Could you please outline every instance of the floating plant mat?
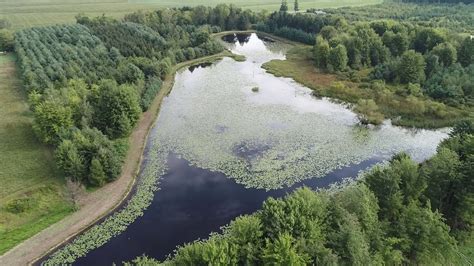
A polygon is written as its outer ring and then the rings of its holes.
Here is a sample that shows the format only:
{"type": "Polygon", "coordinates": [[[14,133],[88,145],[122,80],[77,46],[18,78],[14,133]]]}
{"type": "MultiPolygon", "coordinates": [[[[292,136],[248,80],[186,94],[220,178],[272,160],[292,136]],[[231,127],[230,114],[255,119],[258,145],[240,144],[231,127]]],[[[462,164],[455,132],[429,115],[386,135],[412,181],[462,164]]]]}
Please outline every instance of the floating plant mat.
{"type": "Polygon", "coordinates": [[[177,75],[175,84],[160,113],[157,129],[153,136],[157,149],[164,153],[175,152],[198,167],[222,172],[247,187],[273,189],[291,185],[303,179],[323,176],[337,168],[376,157],[388,158],[395,153],[406,151],[416,160],[423,160],[434,153],[437,145],[446,135],[446,131],[412,130],[392,126],[388,123],[376,128],[360,127],[356,115],[342,105],[333,103],[326,99],[317,99],[311,96],[310,90],[299,85],[288,79],[275,77],[260,68],[261,64],[275,58],[283,58],[285,47],[271,42],[272,50],[266,49],[265,43],[254,34],[245,42],[237,42],[230,47],[236,52],[246,56],[247,61],[239,63],[227,58],[209,68],[195,70],[194,72],[182,71],[177,75]]]}

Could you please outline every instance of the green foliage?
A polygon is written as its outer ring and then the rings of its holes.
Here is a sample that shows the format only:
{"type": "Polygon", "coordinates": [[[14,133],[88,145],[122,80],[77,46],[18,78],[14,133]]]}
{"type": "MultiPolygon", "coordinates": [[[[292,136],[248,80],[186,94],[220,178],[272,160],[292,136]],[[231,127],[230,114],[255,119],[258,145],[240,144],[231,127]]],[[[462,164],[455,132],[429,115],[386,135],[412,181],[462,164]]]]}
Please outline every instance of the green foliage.
{"type": "Polygon", "coordinates": [[[74,122],[72,116],[73,115],[72,110],[68,107],[58,105],[58,103],[53,101],[47,101],[40,103],[34,107],[34,119],[33,128],[42,141],[49,144],[56,144],[59,142],[64,131],[68,129],[74,125],[74,122]]]}
{"type": "Polygon", "coordinates": [[[373,99],[362,99],[357,102],[357,104],[354,110],[357,114],[358,112],[358,117],[362,124],[373,124],[377,125],[382,123],[384,118],[383,114],[380,113],[379,108],[373,99]]]}
{"type": "Polygon", "coordinates": [[[282,12],[287,12],[288,10],[288,5],[287,0],[282,0],[279,11],[282,12]]]}
{"type": "Polygon", "coordinates": [[[163,37],[157,32],[145,25],[132,22],[119,22],[104,16],[91,19],[90,18],[77,16],[77,22],[88,27],[92,33],[99,37],[107,47],[114,47],[118,49],[122,55],[128,57],[132,56],[139,57],[155,57],[159,59],[161,58],[161,54],[166,50],[168,45],[163,37]]]}
{"type": "Polygon", "coordinates": [[[472,181],[474,141],[472,126],[472,119],[459,123],[452,132],[452,137],[441,144],[438,150],[438,154],[426,162],[422,167],[422,172],[427,178],[429,185],[425,195],[430,199],[432,208],[443,214],[447,221],[458,237],[462,231],[468,230],[472,230],[473,225],[474,209],[472,205],[474,198],[474,184],[472,181]]]}
{"type": "Polygon", "coordinates": [[[410,202],[406,207],[401,210],[400,217],[396,224],[393,224],[398,236],[402,241],[401,249],[408,260],[423,264],[438,263],[445,264],[450,262],[454,256],[456,248],[455,240],[449,234],[449,226],[444,223],[441,215],[437,212],[433,212],[428,208],[421,207],[414,202],[410,202]]]}
{"type": "Polygon", "coordinates": [[[462,136],[470,134],[473,135],[474,133],[474,121],[471,119],[465,119],[456,124],[452,131],[450,132],[450,136],[462,136]]]}
{"type": "Polygon", "coordinates": [[[75,181],[83,181],[85,177],[88,170],[85,164],[85,158],[81,155],[78,147],[73,141],[69,140],[63,140],[58,147],[56,151],[56,157],[58,168],[60,168],[66,176],[68,178],[70,178],[75,181]]]}
{"type": "Polygon", "coordinates": [[[409,95],[418,96],[422,96],[422,93],[421,88],[419,84],[408,83],[407,87],[406,88],[406,94],[409,95]]]}
{"type": "Polygon", "coordinates": [[[328,42],[321,37],[319,35],[316,40],[316,44],[314,48],[314,55],[315,65],[320,68],[322,69],[326,69],[328,65],[328,63],[330,48],[328,42]]]}
{"type": "Polygon", "coordinates": [[[392,31],[386,31],[383,35],[382,39],[385,46],[388,47],[390,51],[393,56],[399,56],[403,54],[408,48],[409,44],[409,40],[408,36],[404,31],[395,33],[392,31]]]}
{"type": "Polygon", "coordinates": [[[272,241],[266,238],[266,245],[263,250],[262,261],[264,265],[282,265],[301,266],[309,264],[309,258],[306,254],[298,252],[294,246],[295,241],[291,235],[286,233],[287,234],[281,234],[272,241]]]}
{"type": "Polygon", "coordinates": [[[416,52],[424,53],[427,52],[431,50],[436,46],[446,41],[446,36],[440,30],[433,28],[421,28],[416,31],[415,36],[413,42],[413,46],[416,52]]]}
{"type": "Polygon", "coordinates": [[[131,132],[139,117],[141,112],[138,94],[133,85],[122,85],[118,86],[114,80],[102,80],[97,91],[93,97],[91,104],[94,110],[94,118],[93,125],[112,138],[117,138],[126,136],[131,132]]]}
{"type": "Polygon", "coordinates": [[[322,27],[326,25],[326,21],[320,16],[313,16],[301,13],[291,14],[287,12],[274,12],[266,19],[257,23],[256,30],[271,33],[288,39],[312,45],[315,45],[315,34],[319,32],[322,27]]]}
{"type": "Polygon", "coordinates": [[[100,186],[115,179],[121,173],[121,163],[123,159],[117,151],[112,141],[96,129],[85,128],[81,130],[72,130],[63,140],[56,150],[56,159],[59,167],[67,177],[75,181],[79,181],[92,186],[100,186]]]}
{"type": "Polygon", "coordinates": [[[7,20],[2,18],[1,20],[0,18],[0,30],[2,29],[6,29],[11,27],[11,23],[7,20]]]}
{"type": "Polygon", "coordinates": [[[341,44],[340,44],[333,48],[329,51],[328,62],[328,67],[330,70],[337,71],[342,71],[346,68],[348,60],[347,53],[345,46],[341,44]]]}
{"type": "Polygon", "coordinates": [[[467,69],[458,64],[455,64],[447,68],[443,68],[433,73],[424,86],[424,92],[431,97],[452,105],[458,105],[467,103],[470,104],[474,98],[474,65],[470,65],[467,69]]]}
{"type": "Polygon", "coordinates": [[[237,250],[237,256],[239,259],[238,264],[250,264],[258,259],[259,255],[259,248],[263,243],[263,233],[262,226],[261,222],[259,218],[255,216],[241,216],[232,221],[226,232],[226,234],[231,244],[239,248],[237,250]]]}
{"type": "Polygon", "coordinates": [[[134,83],[145,80],[144,79],[144,74],[140,68],[135,65],[131,63],[122,63],[124,64],[119,64],[115,78],[115,79],[119,84],[128,83],[134,83]]]}
{"type": "Polygon", "coordinates": [[[148,110],[156,95],[159,91],[161,88],[162,83],[160,79],[155,77],[151,77],[146,81],[145,85],[145,89],[143,92],[142,97],[141,95],[140,105],[143,111],[144,111],[148,110]]]}
{"type": "Polygon", "coordinates": [[[465,67],[469,66],[469,65],[474,63],[474,38],[468,37],[466,37],[462,42],[459,48],[458,53],[458,58],[460,63],[465,67]]]}
{"type": "Polygon", "coordinates": [[[418,53],[413,50],[408,51],[404,52],[401,58],[399,69],[400,82],[405,83],[423,83],[425,79],[425,75],[424,70],[426,64],[422,55],[418,53]]]}
{"type": "Polygon", "coordinates": [[[15,214],[19,214],[27,211],[34,207],[35,203],[32,198],[20,198],[9,201],[4,207],[6,211],[15,214]]]}
{"type": "Polygon", "coordinates": [[[439,44],[432,49],[432,53],[438,56],[441,64],[445,66],[449,66],[453,64],[457,61],[457,52],[453,45],[447,42],[439,44]]]}
{"type": "Polygon", "coordinates": [[[91,162],[89,171],[90,175],[89,182],[90,182],[92,186],[99,187],[105,184],[107,178],[102,165],[99,159],[95,158],[93,158],[91,162]]]}
{"type": "MultiPolygon", "coordinates": [[[[308,14],[278,12],[271,14],[269,18],[256,26],[257,30],[279,34],[281,28],[288,28],[285,32],[300,31],[317,36],[314,48],[314,63],[321,70],[344,71],[343,76],[353,76],[354,70],[371,71],[371,75],[364,80],[382,79],[392,84],[420,83],[422,91],[429,91],[425,95],[463,110],[465,105],[472,106],[472,87],[468,77],[459,78],[459,72],[469,72],[473,51],[472,39],[464,37],[464,33],[472,31],[472,19],[468,14],[472,13],[472,5],[464,6],[427,6],[422,8],[415,5],[387,4],[388,8],[373,7],[324,10],[328,14],[324,16],[308,14]],[[330,57],[338,63],[342,60],[336,60],[339,45],[346,47],[347,67],[342,64],[328,64],[326,58],[330,57]],[[464,70],[449,71],[459,60],[464,70]],[[442,79],[451,84],[442,84],[442,79]],[[460,15],[455,20],[450,18],[460,15]],[[394,10],[393,14],[387,9],[394,10]],[[430,83],[423,83],[431,79],[430,83]]],[[[415,118],[410,121],[394,120],[401,125],[417,125],[422,118],[415,118]]],[[[306,41],[291,34],[284,34],[280,36],[310,44],[310,40],[306,41]]],[[[403,96],[412,95],[416,97],[418,102],[425,97],[419,92],[411,93],[398,94],[403,96]]],[[[395,101],[389,106],[384,106],[384,112],[398,105],[395,101]]],[[[351,81],[360,81],[360,79],[351,79],[351,81]]],[[[415,115],[420,116],[424,110],[415,115]]],[[[402,111],[395,111],[398,115],[402,111]]]]}
{"type": "Polygon", "coordinates": [[[14,50],[14,36],[12,32],[6,29],[2,29],[0,26],[0,51],[3,51],[10,52],[14,50]]]}
{"type": "Polygon", "coordinates": [[[219,265],[223,266],[226,265],[237,265],[237,258],[236,253],[237,247],[230,243],[222,240],[218,237],[212,238],[205,242],[195,242],[194,244],[186,245],[180,249],[178,254],[176,260],[168,264],[171,265],[219,265]]]}
{"type": "Polygon", "coordinates": [[[152,266],[161,264],[156,260],[152,258],[150,258],[144,255],[143,255],[139,257],[138,257],[133,260],[129,262],[124,262],[122,263],[126,266],[152,266]]]}
{"type": "Polygon", "coordinates": [[[314,44],[315,40],[314,35],[303,31],[298,29],[294,29],[285,26],[274,30],[272,33],[278,36],[303,43],[310,44],[314,44]]]}
{"type": "Polygon", "coordinates": [[[367,239],[356,216],[348,212],[348,210],[341,208],[337,205],[329,209],[330,213],[330,221],[334,224],[330,224],[328,235],[328,247],[330,248],[340,257],[341,261],[346,261],[358,265],[367,265],[370,261],[369,244],[367,239]]]}
{"type": "Polygon", "coordinates": [[[41,93],[48,87],[61,86],[67,85],[67,80],[77,78],[85,80],[89,84],[96,82],[102,78],[109,78],[113,76],[115,72],[116,63],[107,49],[102,42],[85,27],[81,25],[65,25],[63,26],[55,26],[27,29],[17,32],[15,38],[15,45],[25,86],[29,90],[35,90],[41,93]]]}

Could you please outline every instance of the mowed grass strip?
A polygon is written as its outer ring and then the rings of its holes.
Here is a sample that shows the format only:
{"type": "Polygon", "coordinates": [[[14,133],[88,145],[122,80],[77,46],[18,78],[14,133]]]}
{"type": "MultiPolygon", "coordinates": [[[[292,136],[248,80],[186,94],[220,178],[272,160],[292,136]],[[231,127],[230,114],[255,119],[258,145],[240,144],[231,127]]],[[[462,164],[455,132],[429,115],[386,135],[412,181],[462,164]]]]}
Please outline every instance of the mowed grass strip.
{"type": "MultiPolygon", "coordinates": [[[[103,14],[117,18],[122,17],[127,13],[139,10],[152,10],[160,8],[166,8],[203,5],[206,6],[214,6],[221,3],[228,4],[233,4],[237,6],[255,11],[263,10],[274,11],[279,9],[281,2],[280,0],[177,0],[173,1],[169,0],[99,0],[95,1],[91,0],[14,0],[4,0],[0,2],[0,19],[7,19],[11,24],[13,29],[44,25],[64,23],[71,23],[75,21],[75,16],[80,13],[90,16],[99,16],[103,14]]],[[[309,8],[328,8],[348,6],[359,6],[373,4],[379,4],[383,0],[299,0],[299,8],[303,11],[309,8]]],[[[293,0],[289,0],[288,2],[291,12],[293,9],[293,0]]]]}
{"type": "Polygon", "coordinates": [[[0,55],[0,160],[1,164],[0,171],[0,254],[1,254],[55,222],[61,219],[73,210],[73,206],[67,199],[66,188],[64,182],[55,169],[51,150],[37,140],[32,129],[32,118],[26,101],[26,97],[22,89],[15,65],[15,56],[10,55],[0,55]]]}

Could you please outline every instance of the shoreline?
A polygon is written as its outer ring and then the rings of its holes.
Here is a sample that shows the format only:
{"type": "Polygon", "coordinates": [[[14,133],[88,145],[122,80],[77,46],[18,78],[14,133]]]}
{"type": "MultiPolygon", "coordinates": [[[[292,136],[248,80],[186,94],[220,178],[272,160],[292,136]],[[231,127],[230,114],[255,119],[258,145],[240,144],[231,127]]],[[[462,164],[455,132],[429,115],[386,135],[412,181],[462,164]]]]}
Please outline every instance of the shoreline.
{"type": "Polygon", "coordinates": [[[141,117],[135,128],[129,137],[129,149],[123,165],[120,177],[116,180],[93,192],[87,194],[79,203],[80,209],[64,218],[60,221],[51,225],[4,253],[0,258],[0,264],[5,265],[29,265],[34,264],[53,251],[66,243],[118,209],[129,197],[137,179],[143,158],[143,152],[146,146],[149,133],[154,125],[160,110],[162,101],[171,91],[173,86],[176,73],[182,68],[201,63],[220,59],[224,57],[230,57],[235,59],[235,55],[225,49],[223,52],[183,62],[175,65],[163,81],[162,88],[155,97],[151,106],[148,111],[142,113],[141,117]]]}

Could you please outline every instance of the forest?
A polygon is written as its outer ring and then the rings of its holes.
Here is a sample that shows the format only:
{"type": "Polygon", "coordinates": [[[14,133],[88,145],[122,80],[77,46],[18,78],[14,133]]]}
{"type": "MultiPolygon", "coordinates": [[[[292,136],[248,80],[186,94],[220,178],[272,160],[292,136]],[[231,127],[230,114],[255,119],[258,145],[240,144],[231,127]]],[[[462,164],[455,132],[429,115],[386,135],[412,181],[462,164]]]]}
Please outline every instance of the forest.
{"type": "MultiPolygon", "coordinates": [[[[239,217],[223,228],[222,234],[212,234],[209,239],[196,241],[178,248],[173,256],[163,263],[167,265],[353,265],[403,265],[463,264],[457,258],[459,244],[466,240],[472,232],[474,209],[473,155],[474,143],[474,124],[472,120],[462,122],[456,126],[448,138],[439,145],[436,155],[419,165],[404,153],[394,156],[386,165],[376,166],[355,182],[342,188],[314,191],[304,187],[280,199],[268,198],[256,213],[239,217]]],[[[143,255],[125,265],[161,265],[158,261],[143,255]]]]}

